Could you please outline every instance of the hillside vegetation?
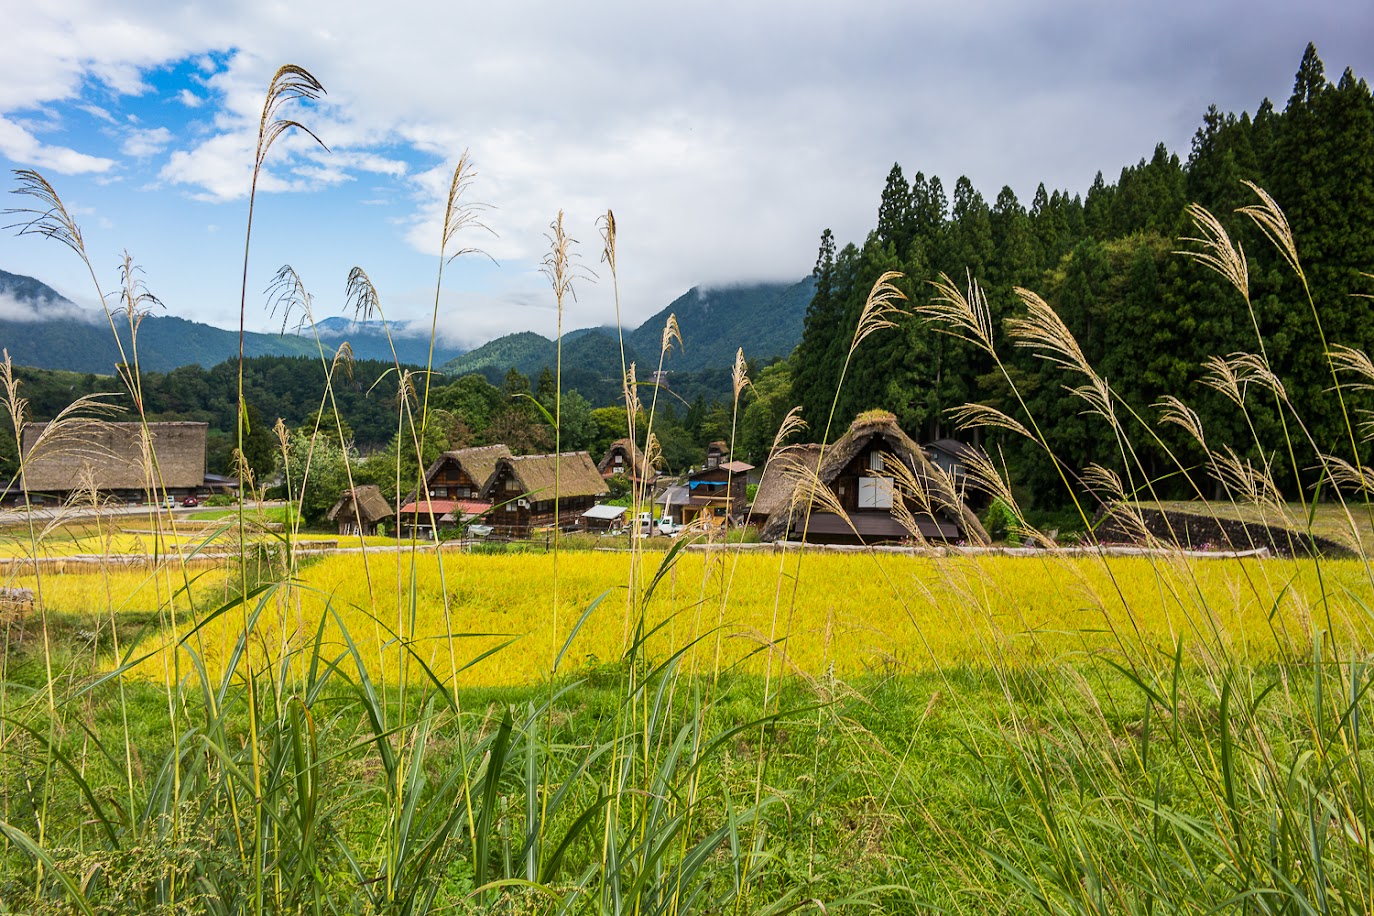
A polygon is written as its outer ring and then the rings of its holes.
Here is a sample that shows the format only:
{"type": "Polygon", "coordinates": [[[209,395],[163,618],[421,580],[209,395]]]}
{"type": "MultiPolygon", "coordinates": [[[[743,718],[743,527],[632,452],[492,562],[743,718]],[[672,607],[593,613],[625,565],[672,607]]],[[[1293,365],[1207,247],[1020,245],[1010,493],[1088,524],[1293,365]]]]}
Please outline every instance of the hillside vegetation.
{"type": "MultiPolygon", "coordinates": [[[[815,283],[808,278],[794,284],[764,283],[715,288],[694,287],[634,329],[625,332],[625,359],[637,362],[642,377],[656,367],[663,332],[669,315],[675,315],[686,344],[671,355],[665,367],[673,373],[730,368],[740,347],[750,359],[766,360],[790,354],[801,337],[802,323],[815,283]]],[[[599,383],[618,387],[621,353],[615,328],[593,328],[572,332],[564,336],[564,374],[567,386],[589,395],[599,383]]],[[[522,332],[498,338],[446,363],[442,368],[450,376],[491,369],[503,372],[511,367],[530,377],[555,364],[555,342],[532,332],[522,332]]]]}
{"type": "Polygon", "coordinates": [[[1166,396],[1181,397],[1215,441],[1232,444],[1240,459],[1264,467],[1291,500],[1316,482],[1319,451],[1349,442],[1346,420],[1370,405],[1367,392],[1333,393],[1326,341],[1374,351],[1374,155],[1374,99],[1366,82],[1347,71],[1333,85],[1310,45],[1297,72],[1293,93],[1281,111],[1265,99],[1251,115],[1207,111],[1185,160],[1159,145],[1150,156],[1122,169],[1114,184],[1099,175],[1085,196],[1039,187],[1027,208],[1007,186],[988,199],[962,176],[949,193],[939,178],[893,166],[879,200],[876,227],[859,243],[843,244],[827,230],[822,236],[805,333],[790,368],[791,390],[776,393],[777,403],[800,403],[807,418],[825,418],[836,392],[849,341],[874,279],[885,270],[900,270],[913,307],[897,317],[894,333],[875,335],[856,349],[836,407],[841,419],[873,407],[895,411],[903,427],[924,442],[957,432],[952,410],[979,401],[1023,423],[1034,416],[1049,448],[1003,430],[975,430],[1027,504],[1067,505],[1061,468],[1079,493],[1089,460],[1119,475],[1144,498],[1217,496],[1221,489],[1205,481],[1206,452],[1177,424],[1161,423],[1159,405],[1166,396]],[[1081,399],[1066,397],[1061,368],[1043,347],[1014,340],[1012,320],[1027,309],[1016,288],[1029,288],[1048,302],[1082,353],[1110,386],[1144,472],[1130,480],[1117,431],[1085,414],[1081,399]],[[1244,248],[1249,281],[1244,295],[1180,249],[1206,257],[1208,228],[1196,222],[1190,204],[1205,206],[1244,248]],[[1000,364],[984,347],[951,334],[934,318],[954,290],[968,295],[970,277],[986,297],[987,327],[1000,364]],[[1241,208],[1262,208],[1265,200],[1243,181],[1265,188],[1281,204],[1299,244],[1300,275],[1241,208]],[[1242,353],[1260,354],[1283,383],[1287,407],[1259,388],[1242,364],[1227,361],[1242,353]],[[1237,412],[1233,384],[1239,384],[1247,413],[1237,412]],[[1200,473],[1176,474],[1174,457],[1200,473]],[[930,284],[943,274],[951,281],[943,290],[930,284]],[[1290,411],[1309,426],[1294,430],[1290,411]]]}

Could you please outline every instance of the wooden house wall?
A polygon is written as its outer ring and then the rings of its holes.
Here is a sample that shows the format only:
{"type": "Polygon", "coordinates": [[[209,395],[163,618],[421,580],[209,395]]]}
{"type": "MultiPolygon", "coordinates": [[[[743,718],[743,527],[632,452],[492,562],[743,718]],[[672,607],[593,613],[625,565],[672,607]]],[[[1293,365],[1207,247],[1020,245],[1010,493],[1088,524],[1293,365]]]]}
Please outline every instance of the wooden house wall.
{"type": "MultiPolygon", "coordinates": [[[[494,511],[487,517],[487,521],[499,536],[524,537],[536,528],[551,527],[555,524],[554,502],[550,500],[531,501],[529,507],[521,506],[516,501],[509,502],[494,511]]],[[[565,529],[579,525],[582,513],[596,504],[594,496],[564,498],[558,507],[557,522],[560,527],[565,529]]]]}
{"type": "Polygon", "coordinates": [[[486,481],[474,481],[460,465],[451,459],[446,459],[427,484],[432,496],[436,498],[461,499],[475,499],[486,481]]]}

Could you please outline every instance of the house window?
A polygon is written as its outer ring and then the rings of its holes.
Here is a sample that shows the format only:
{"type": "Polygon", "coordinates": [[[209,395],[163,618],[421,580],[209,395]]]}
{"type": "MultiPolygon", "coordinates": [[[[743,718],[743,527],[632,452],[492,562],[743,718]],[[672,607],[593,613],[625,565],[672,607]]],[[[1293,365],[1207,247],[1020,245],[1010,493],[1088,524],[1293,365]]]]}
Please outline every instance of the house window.
{"type": "Polygon", "coordinates": [[[618,463],[612,470],[613,475],[622,475],[624,472],[624,467],[618,463]]]}
{"type": "Polygon", "coordinates": [[[708,453],[706,461],[706,468],[711,470],[719,466],[719,455],[713,452],[712,453],[708,453]]]}
{"type": "Polygon", "coordinates": [[[863,477],[859,479],[858,508],[863,509],[891,509],[893,502],[894,479],[890,477],[863,477]]]}
{"type": "Polygon", "coordinates": [[[435,487],[430,490],[430,497],[447,498],[448,494],[448,487],[435,487]]]}
{"type": "Polygon", "coordinates": [[[884,461],[882,453],[876,450],[869,453],[868,460],[868,470],[875,472],[882,472],[884,469],[884,461]]]}

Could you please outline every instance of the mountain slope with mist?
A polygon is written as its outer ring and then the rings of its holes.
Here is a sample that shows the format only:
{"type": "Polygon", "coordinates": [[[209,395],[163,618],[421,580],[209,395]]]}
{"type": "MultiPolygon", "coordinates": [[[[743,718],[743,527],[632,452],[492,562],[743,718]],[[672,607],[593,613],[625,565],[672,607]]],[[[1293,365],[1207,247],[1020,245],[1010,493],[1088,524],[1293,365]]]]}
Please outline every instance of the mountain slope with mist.
{"type": "MultiPolygon", "coordinates": [[[[17,365],[109,375],[121,358],[108,320],[102,313],[80,307],[35,278],[0,270],[0,345],[17,365]]],[[[238,355],[238,332],[155,312],[142,319],[138,332],[139,364],[147,371],[163,372],[193,364],[208,368],[238,355]]],[[[392,360],[392,349],[379,322],[355,323],[347,319],[331,317],[317,323],[320,340],[330,357],[342,342],[348,341],[355,359],[392,360]]],[[[247,332],[243,350],[247,356],[316,356],[320,351],[309,329],[278,334],[247,332]]],[[[424,364],[429,353],[428,336],[409,336],[404,322],[393,324],[393,343],[401,363],[424,364]]],[[[116,313],[114,325],[127,354],[131,354],[128,323],[116,313]]],[[[451,359],[460,352],[457,348],[436,344],[435,363],[451,359]]]]}

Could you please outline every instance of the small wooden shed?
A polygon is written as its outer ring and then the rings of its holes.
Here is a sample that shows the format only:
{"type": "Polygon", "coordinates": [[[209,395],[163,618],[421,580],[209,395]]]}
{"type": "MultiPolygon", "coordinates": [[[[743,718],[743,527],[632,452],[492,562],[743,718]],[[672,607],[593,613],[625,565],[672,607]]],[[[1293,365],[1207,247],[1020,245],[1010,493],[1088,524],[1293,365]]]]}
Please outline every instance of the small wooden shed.
{"type": "Polygon", "coordinates": [[[374,485],[364,485],[345,491],[327,514],[328,519],[337,523],[339,535],[375,535],[380,522],[395,515],[379,488],[374,485]]]}

